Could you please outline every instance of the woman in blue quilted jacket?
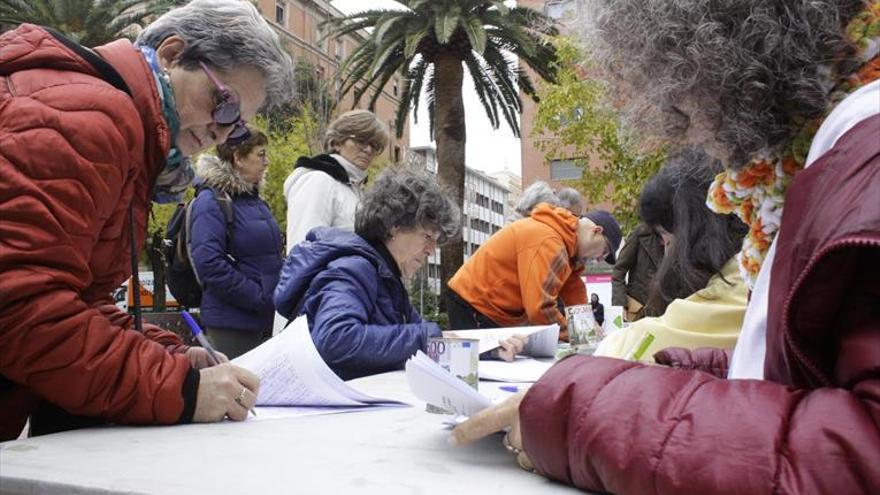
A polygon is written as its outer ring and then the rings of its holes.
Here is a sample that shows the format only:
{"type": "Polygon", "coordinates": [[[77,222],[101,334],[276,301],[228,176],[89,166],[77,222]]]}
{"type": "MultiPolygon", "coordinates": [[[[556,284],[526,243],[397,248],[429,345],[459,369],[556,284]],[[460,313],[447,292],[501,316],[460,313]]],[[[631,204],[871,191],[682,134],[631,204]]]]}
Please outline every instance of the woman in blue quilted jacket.
{"type": "Polygon", "coordinates": [[[303,314],[307,316],[312,337],[321,356],[336,374],[346,380],[400,368],[417,350],[425,349],[428,337],[441,336],[438,324],[424,321],[410,303],[405,282],[412,278],[436,247],[458,232],[460,225],[460,211],[448,194],[444,193],[433,178],[405,170],[385,170],[366,193],[356,213],[354,233],[331,227],[318,227],[308,233],[305,241],[293,248],[284,265],[275,295],[275,303],[279,313],[291,319],[303,314]]]}
{"type": "Polygon", "coordinates": [[[274,312],[272,298],[282,263],[282,241],[279,227],[265,202],[259,194],[268,162],[266,151],[268,140],[264,134],[255,129],[250,129],[251,137],[237,145],[222,144],[217,146],[217,156],[203,155],[196,166],[202,182],[191,208],[191,257],[196,274],[202,286],[201,318],[209,337],[216,347],[231,359],[244,353],[271,337],[274,312]],[[223,200],[232,202],[232,221],[229,226],[222,205],[223,200]]]}

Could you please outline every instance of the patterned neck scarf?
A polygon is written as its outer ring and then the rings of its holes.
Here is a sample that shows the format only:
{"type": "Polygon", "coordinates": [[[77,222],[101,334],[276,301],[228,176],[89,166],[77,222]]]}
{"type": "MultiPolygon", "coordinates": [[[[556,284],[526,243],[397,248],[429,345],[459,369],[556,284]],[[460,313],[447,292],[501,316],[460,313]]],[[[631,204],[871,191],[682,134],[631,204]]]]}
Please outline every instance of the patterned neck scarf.
{"type": "Polygon", "coordinates": [[[719,214],[736,213],[749,227],[749,231],[743,242],[743,247],[737,257],[741,274],[749,287],[753,287],[768,250],[777,233],[781,223],[785,193],[795,174],[804,168],[812,140],[824,120],[834,107],[855,90],[880,78],[880,2],[873,2],[850,22],[845,31],[846,35],[858,50],[857,56],[865,62],[854,73],[836,74],[829,92],[829,103],[825,113],[822,117],[803,123],[790,141],[775,151],[768,151],[755,156],[741,169],[724,171],[716,177],[709,190],[707,204],[710,209],[719,214]]]}
{"type": "Polygon", "coordinates": [[[182,201],[185,192],[193,180],[194,174],[193,168],[189,157],[182,155],[176,146],[176,137],[179,131],[180,123],[173,92],[168,74],[159,65],[156,52],[153,48],[141,45],[135,45],[141,52],[150,67],[162,101],[162,111],[170,130],[171,138],[171,147],[165,161],[165,165],[158,177],[152,193],[152,200],[159,204],[178,202],[182,201]]]}

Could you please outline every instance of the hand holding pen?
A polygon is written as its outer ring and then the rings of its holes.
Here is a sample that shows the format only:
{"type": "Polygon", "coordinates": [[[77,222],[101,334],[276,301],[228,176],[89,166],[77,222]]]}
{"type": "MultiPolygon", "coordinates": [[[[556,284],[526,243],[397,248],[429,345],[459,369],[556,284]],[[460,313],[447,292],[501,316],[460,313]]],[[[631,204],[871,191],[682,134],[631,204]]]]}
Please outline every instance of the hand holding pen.
{"type": "Polygon", "coordinates": [[[246,369],[226,363],[226,356],[216,351],[205,337],[199,325],[188,312],[182,311],[182,317],[190,328],[194,337],[201,345],[210,366],[200,370],[200,380],[195,412],[193,418],[196,422],[222,420],[225,415],[234,420],[245,420],[248,410],[257,416],[253,408],[256,400],[259,384],[259,378],[246,369]]]}

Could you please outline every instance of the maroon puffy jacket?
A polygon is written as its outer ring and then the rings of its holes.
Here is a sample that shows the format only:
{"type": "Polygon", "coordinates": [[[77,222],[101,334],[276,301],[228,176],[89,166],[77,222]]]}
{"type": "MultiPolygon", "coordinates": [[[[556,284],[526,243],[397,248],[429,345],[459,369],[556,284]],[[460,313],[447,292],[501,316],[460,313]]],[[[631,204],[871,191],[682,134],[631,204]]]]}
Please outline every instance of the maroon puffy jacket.
{"type": "MultiPolygon", "coordinates": [[[[771,276],[765,369],[766,380],[726,380],[701,371],[652,366],[606,358],[574,357],[558,363],[529,391],[519,409],[525,449],[541,474],[585,489],[622,494],[880,494],[880,115],[859,123],[837,141],[834,147],[794,179],[789,190],[771,276]]],[[[723,355],[703,352],[702,356],[721,359],[704,367],[717,368],[727,366],[723,355]]],[[[700,362],[684,366],[700,368],[700,362]]]]}
{"type": "Polygon", "coordinates": [[[40,400],[47,400],[75,414],[97,416],[122,423],[171,423],[192,418],[198,377],[183,354],[169,354],[163,346],[182,347],[172,334],[147,326],[145,335],[127,329],[130,321],[101,305],[112,304],[109,293],[130,276],[130,240],[129,204],[133,208],[137,248],[143,243],[152,187],[168,153],[170,137],[152,74],[138,51],[128,41],[117,41],[95,50],[118,71],[132,92],[132,98],[103,80],[91,65],[40,28],[27,24],[0,36],[0,222],[0,440],[14,438],[40,400]]]}

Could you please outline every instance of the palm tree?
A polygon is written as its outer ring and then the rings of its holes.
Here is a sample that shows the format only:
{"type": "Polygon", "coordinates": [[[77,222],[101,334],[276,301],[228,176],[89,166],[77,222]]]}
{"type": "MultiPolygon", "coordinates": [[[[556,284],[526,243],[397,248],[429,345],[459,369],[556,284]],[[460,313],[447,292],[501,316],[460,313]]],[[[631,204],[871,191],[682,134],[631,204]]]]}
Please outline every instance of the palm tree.
{"type": "Polygon", "coordinates": [[[185,3],[185,0],[0,0],[0,23],[31,23],[56,29],[84,46],[98,46],[123,37],[134,37],[138,32],[131,28],[135,26],[141,27],[154,16],[161,14],[173,6],[185,3]]]}
{"type": "MultiPolygon", "coordinates": [[[[329,21],[329,34],[340,36],[371,28],[368,38],[343,63],[342,93],[353,92],[356,107],[364,95],[372,91],[367,107],[372,110],[385,84],[398,72],[402,77],[404,84],[396,116],[396,133],[401,136],[410,107],[417,116],[421,91],[426,92],[431,135],[436,139],[439,180],[457,196],[459,206],[463,204],[466,132],[462,88],[465,66],[473,80],[477,95],[493,127],[498,128],[502,117],[515,135],[519,136],[518,116],[522,107],[518,89],[535,99],[535,88],[528,74],[509,54],[516,55],[540,77],[551,82],[555,81],[555,51],[547,36],[557,34],[550,19],[531,9],[522,7],[508,8],[502,0],[398,0],[408,10],[370,10],[329,21]]],[[[463,248],[461,238],[444,246],[442,253],[442,288],[463,262],[463,248]]]]}

